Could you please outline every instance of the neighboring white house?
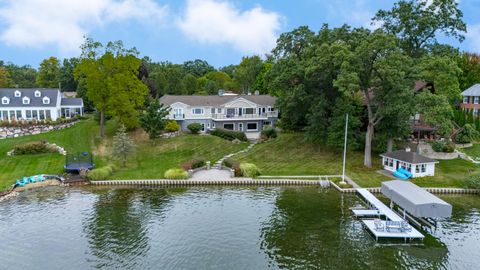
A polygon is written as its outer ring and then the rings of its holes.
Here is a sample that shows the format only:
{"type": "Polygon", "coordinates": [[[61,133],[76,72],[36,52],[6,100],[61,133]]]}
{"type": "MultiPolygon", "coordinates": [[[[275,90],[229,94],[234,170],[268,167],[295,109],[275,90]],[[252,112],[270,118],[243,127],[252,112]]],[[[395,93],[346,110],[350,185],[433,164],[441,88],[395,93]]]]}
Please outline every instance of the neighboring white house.
{"type": "Polygon", "coordinates": [[[238,95],[224,94],[220,91],[219,95],[202,96],[190,95],[166,95],[160,98],[161,103],[171,108],[168,118],[176,120],[184,131],[188,130],[187,126],[192,123],[201,123],[203,132],[217,128],[222,128],[232,130],[245,132],[248,138],[258,138],[262,129],[266,126],[274,126],[278,119],[278,111],[274,106],[276,98],[272,96],[255,94],[251,95],[238,95]]]}
{"type": "Polygon", "coordinates": [[[398,168],[402,168],[412,173],[413,177],[434,176],[435,170],[435,164],[439,162],[411,151],[408,149],[406,150],[401,150],[385,153],[380,155],[382,158],[382,162],[384,169],[394,173],[398,168]]]}
{"type": "Polygon", "coordinates": [[[76,115],[83,115],[83,100],[80,98],[65,98],[58,89],[48,89],[34,88],[30,89],[10,88],[0,88],[0,120],[6,121],[19,120],[56,120],[61,117],[70,118],[76,115]]]}

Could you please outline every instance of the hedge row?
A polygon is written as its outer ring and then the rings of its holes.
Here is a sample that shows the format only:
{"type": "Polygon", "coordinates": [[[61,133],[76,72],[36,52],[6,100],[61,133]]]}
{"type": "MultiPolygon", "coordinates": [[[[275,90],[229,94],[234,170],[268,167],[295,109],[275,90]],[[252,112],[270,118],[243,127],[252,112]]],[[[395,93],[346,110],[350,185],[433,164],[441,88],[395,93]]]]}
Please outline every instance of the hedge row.
{"type": "Polygon", "coordinates": [[[94,169],[88,172],[87,177],[89,179],[94,181],[97,180],[107,180],[115,170],[116,169],[114,165],[108,165],[103,167],[95,169],[94,169]]]}
{"type": "Polygon", "coordinates": [[[38,141],[34,142],[26,143],[25,144],[14,146],[14,151],[15,155],[21,155],[36,154],[49,153],[53,153],[57,151],[56,149],[48,145],[46,141],[38,141]]]}
{"type": "Polygon", "coordinates": [[[186,171],[193,169],[199,168],[205,165],[205,160],[203,159],[197,158],[184,162],[181,166],[181,168],[186,171]]]}
{"type": "Polygon", "coordinates": [[[165,172],[164,177],[167,179],[187,179],[188,177],[188,172],[182,169],[170,169],[165,172]]]}
{"type": "Polygon", "coordinates": [[[224,139],[231,140],[237,139],[241,141],[247,141],[247,137],[246,137],[245,133],[237,131],[233,131],[219,128],[214,129],[216,130],[211,131],[211,135],[217,136],[224,139]]]}

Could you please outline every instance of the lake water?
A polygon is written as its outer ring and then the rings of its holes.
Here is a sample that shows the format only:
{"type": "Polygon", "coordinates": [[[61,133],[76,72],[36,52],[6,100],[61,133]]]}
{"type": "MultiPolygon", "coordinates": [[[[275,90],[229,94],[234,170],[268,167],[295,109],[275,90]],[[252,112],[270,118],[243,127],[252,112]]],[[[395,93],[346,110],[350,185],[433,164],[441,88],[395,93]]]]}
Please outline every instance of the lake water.
{"type": "Polygon", "coordinates": [[[419,246],[385,242],[377,243],[362,227],[360,222],[352,218],[349,208],[361,201],[354,195],[342,195],[334,190],[324,190],[314,187],[258,187],[252,188],[240,187],[167,189],[73,188],[52,187],[34,191],[26,191],[16,197],[0,203],[0,269],[246,269],[477,269],[480,264],[480,196],[446,196],[442,198],[453,204],[454,213],[452,219],[442,220],[433,236],[428,236],[419,246]]]}

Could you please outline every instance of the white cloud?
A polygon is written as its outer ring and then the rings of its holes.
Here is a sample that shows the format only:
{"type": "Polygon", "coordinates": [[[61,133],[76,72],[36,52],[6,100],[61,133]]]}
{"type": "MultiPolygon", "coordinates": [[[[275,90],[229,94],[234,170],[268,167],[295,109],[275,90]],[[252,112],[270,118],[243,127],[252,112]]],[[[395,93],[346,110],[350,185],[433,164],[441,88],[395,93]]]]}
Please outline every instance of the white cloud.
{"type": "Polygon", "coordinates": [[[168,8],[159,5],[152,0],[28,0],[7,0],[0,2],[0,19],[6,27],[0,30],[0,40],[9,45],[25,47],[32,47],[57,46],[64,55],[78,53],[79,47],[83,41],[83,36],[88,34],[91,29],[107,23],[132,19],[148,19],[161,20],[166,14],[168,8]]]}
{"type": "Polygon", "coordinates": [[[274,12],[267,11],[258,6],[248,10],[242,11],[231,3],[227,1],[209,0],[188,0],[184,13],[181,18],[177,21],[177,25],[187,37],[193,40],[208,44],[229,44],[243,53],[263,54],[268,52],[275,46],[277,37],[277,32],[281,27],[282,16],[274,12]]]}
{"type": "Polygon", "coordinates": [[[480,24],[474,24],[472,25],[467,25],[467,30],[465,42],[467,43],[467,48],[468,46],[469,51],[476,53],[480,53],[480,24]]]}

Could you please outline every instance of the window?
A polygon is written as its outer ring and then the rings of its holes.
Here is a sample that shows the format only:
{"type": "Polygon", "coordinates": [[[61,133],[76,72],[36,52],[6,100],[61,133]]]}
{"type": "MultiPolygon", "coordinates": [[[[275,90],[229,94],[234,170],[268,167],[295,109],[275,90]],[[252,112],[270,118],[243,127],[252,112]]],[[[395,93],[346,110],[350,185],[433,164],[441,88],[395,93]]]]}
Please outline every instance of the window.
{"type": "Polygon", "coordinates": [[[21,96],[21,92],[18,90],[17,89],[14,93],[15,98],[16,97],[20,97],[21,96]]]}
{"type": "Polygon", "coordinates": [[[30,110],[26,110],[26,119],[31,119],[32,117],[32,111],[30,110]]]}
{"type": "Polygon", "coordinates": [[[393,159],[389,159],[389,167],[393,167],[393,159]]]}
{"type": "Polygon", "coordinates": [[[36,97],[40,97],[41,96],[41,92],[38,90],[37,89],[34,93],[35,98],[36,97]]]}
{"type": "Polygon", "coordinates": [[[45,111],[43,110],[39,110],[39,119],[41,120],[45,120],[45,111]]]}
{"type": "Polygon", "coordinates": [[[388,158],[384,158],[384,166],[388,166],[388,158]]]}
{"type": "Polygon", "coordinates": [[[17,110],[16,113],[16,118],[17,120],[22,118],[22,111],[21,110],[17,110]]]}
{"type": "Polygon", "coordinates": [[[254,108],[244,108],[244,114],[254,114],[254,108]]]}
{"type": "Polygon", "coordinates": [[[263,124],[265,126],[271,126],[272,125],[271,121],[264,121],[263,124]]]}
{"type": "Polygon", "coordinates": [[[211,108],[211,114],[215,114],[215,108],[211,108]]]}
{"type": "Polygon", "coordinates": [[[220,113],[218,114],[222,113],[222,108],[217,108],[217,113],[220,113]]]}
{"type": "Polygon", "coordinates": [[[47,110],[45,111],[46,113],[46,119],[51,119],[51,110],[47,110]]]}
{"type": "Polygon", "coordinates": [[[257,123],[253,122],[255,123],[247,123],[247,131],[254,131],[258,130],[258,126],[257,123]]]}
{"type": "Polygon", "coordinates": [[[36,110],[32,110],[32,118],[34,119],[38,119],[38,111],[36,110]]]}
{"type": "Polygon", "coordinates": [[[468,104],[469,102],[469,97],[468,96],[464,96],[463,101],[464,104],[468,104]]]}
{"type": "Polygon", "coordinates": [[[420,166],[419,165],[415,165],[415,173],[419,173],[420,171],[420,166]]]}
{"type": "Polygon", "coordinates": [[[268,107],[268,112],[273,112],[274,110],[274,108],[270,107],[268,107]]]}
{"type": "Polygon", "coordinates": [[[426,164],[421,164],[421,172],[424,173],[426,172],[426,164]]]}
{"type": "Polygon", "coordinates": [[[212,123],[212,128],[216,129],[215,128],[215,122],[212,123]]]}
{"type": "Polygon", "coordinates": [[[4,120],[8,120],[8,111],[2,111],[2,119],[4,120]]]}
{"type": "Polygon", "coordinates": [[[3,97],[2,100],[2,104],[9,104],[10,99],[7,97],[3,97]]]}
{"type": "Polygon", "coordinates": [[[27,97],[23,97],[22,102],[24,104],[30,104],[30,99],[27,97]]]}
{"type": "Polygon", "coordinates": [[[234,130],[234,124],[233,123],[229,123],[227,124],[223,124],[223,128],[226,129],[230,130],[234,130]]]}
{"type": "Polygon", "coordinates": [[[43,100],[43,104],[50,104],[50,98],[46,97],[44,97],[43,100]]]}
{"type": "Polygon", "coordinates": [[[192,110],[192,114],[195,115],[203,115],[204,113],[204,112],[203,108],[193,108],[192,110]]]}
{"type": "Polygon", "coordinates": [[[411,172],[412,166],[411,164],[407,164],[407,169],[410,173],[411,172]]]}
{"type": "Polygon", "coordinates": [[[174,108],[173,113],[174,111],[174,118],[176,119],[183,118],[183,109],[181,108],[174,108]]]}
{"type": "Polygon", "coordinates": [[[238,123],[238,131],[243,131],[243,123],[238,123]]]}
{"type": "Polygon", "coordinates": [[[210,129],[210,123],[207,123],[207,128],[210,129]]]}
{"type": "Polygon", "coordinates": [[[479,96],[475,96],[474,98],[473,96],[473,103],[475,104],[479,104],[479,99],[480,97],[479,96]]]}
{"type": "Polygon", "coordinates": [[[235,108],[227,108],[226,110],[226,114],[229,115],[235,115],[235,108]]]}
{"type": "Polygon", "coordinates": [[[10,120],[16,119],[15,118],[15,111],[11,110],[12,111],[9,111],[10,116],[10,120]]]}

